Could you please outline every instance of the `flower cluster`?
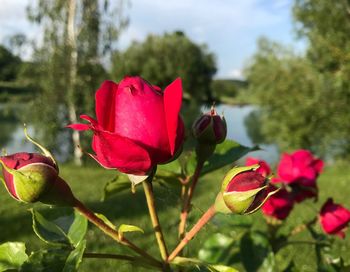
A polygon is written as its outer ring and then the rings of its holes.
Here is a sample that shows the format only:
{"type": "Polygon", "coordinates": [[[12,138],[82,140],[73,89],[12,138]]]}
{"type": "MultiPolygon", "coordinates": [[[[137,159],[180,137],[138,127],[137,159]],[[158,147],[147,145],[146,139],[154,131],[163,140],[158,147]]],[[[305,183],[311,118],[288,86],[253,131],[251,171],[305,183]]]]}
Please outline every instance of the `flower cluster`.
{"type": "MultiPolygon", "coordinates": [[[[318,199],[318,193],[317,178],[322,171],[324,166],[323,161],[313,156],[311,152],[307,150],[298,150],[290,154],[284,153],[277,167],[277,176],[271,179],[272,184],[269,190],[277,190],[276,184],[282,187],[266,201],[262,207],[262,212],[267,216],[282,220],[286,219],[296,204],[310,198],[318,199]]],[[[319,216],[321,226],[325,233],[337,235],[341,237],[345,236],[343,229],[350,223],[350,211],[345,208],[341,205],[335,204],[330,197],[322,207],[319,216]]],[[[263,175],[268,176],[272,174],[270,166],[265,161],[250,157],[246,161],[246,165],[258,164],[260,168],[256,169],[263,175]]]]}

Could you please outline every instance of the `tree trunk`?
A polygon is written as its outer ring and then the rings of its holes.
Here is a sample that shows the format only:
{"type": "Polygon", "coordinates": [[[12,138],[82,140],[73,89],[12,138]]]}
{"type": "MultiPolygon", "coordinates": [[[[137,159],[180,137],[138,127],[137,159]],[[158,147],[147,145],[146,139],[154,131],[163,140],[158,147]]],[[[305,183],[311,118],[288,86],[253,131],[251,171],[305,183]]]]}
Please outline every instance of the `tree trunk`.
{"type": "MultiPolygon", "coordinates": [[[[70,55],[69,58],[69,79],[67,93],[67,102],[69,119],[70,123],[77,123],[77,119],[74,95],[74,91],[76,86],[77,68],[77,54],[76,37],[75,28],[76,6],[76,0],[69,0],[68,3],[67,33],[67,43],[69,50],[70,55]]],[[[73,130],[72,135],[72,139],[74,151],[74,163],[77,165],[82,165],[82,153],[80,145],[80,135],[78,131],[73,130]]]]}

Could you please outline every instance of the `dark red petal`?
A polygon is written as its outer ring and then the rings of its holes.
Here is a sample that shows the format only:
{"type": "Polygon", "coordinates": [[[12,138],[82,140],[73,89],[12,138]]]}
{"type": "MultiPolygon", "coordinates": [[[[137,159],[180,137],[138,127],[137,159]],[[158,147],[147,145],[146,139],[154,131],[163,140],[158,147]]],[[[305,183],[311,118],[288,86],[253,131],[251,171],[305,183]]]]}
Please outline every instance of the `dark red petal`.
{"type": "Polygon", "coordinates": [[[255,171],[248,171],[240,173],[233,178],[227,186],[226,191],[226,192],[239,191],[246,191],[255,189],[260,188],[265,185],[265,179],[262,175],[255,171]]]}
{"type": "Polygon", "coordinates": [[[124,173],[131,174],[145,174],[151,169],[152,165],[151,160],[147,151],[140,146],[134,142],[128,139],[112,133],[101,131],[95,131],[93,142],[93,148],[96,154],[95,158],[99,161],[100,164],[107,168],[115,168],[119,170],[124,173]]]}
{"type": "Polygon", "coordinates": [[[322,160],[318,159],[317,159],[313,161],[312,165],[313,167],[317,173],[318,174],[320,174],[322,171],[324,166],[324,162],[322,160]]]}
{"type": "Polygon", "coordinates": [[[171,154],[173,155],[175,150],[176,137],[182,137],[179,135],[177,135],[179,115],[180,110],[182,101],[182,82],[180,78],[177,79],[164,89],[164,109],[165,113],[167,130],[171,154]]]}
{"type": "Polygon", "coordinates": [[[103,129],[112,132],[114,131],[115,117],[115,105],[116,93],[119,85],[112,81],[104,81],[101,86],[96,93],[95,97],[96,103],[96,116],[99,123],[103,129]]]}

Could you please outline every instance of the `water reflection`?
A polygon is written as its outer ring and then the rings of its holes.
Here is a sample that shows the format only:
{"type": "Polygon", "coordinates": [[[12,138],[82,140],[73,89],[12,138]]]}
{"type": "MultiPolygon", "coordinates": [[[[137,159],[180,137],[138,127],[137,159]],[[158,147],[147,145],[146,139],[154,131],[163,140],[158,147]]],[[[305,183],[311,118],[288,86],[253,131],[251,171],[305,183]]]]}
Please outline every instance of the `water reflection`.
{"type": "Polygon", "coordinates": [[[247,146],[251,146],[258,145],[262,150],[253,152],[248,155],[263,159],[272,164],[276,163],[279,158],[279,152],[277,146],[272,144],[264,144],[264,139],[260,133],[259,126],[259,122],[254,122],[254,114],[256,114],[256,106],[249,105],[241,106],[224,105],[220,105],[216,107],[218,114],[223,113],[226,119],[228,126],[228,132],[227,137],[243,145],[247,146]],[[248,131],[252,133],[248,134],[248,131]],[[251,137],[252,134],[255,137],[251,137]]]}
{"type": "MultiPolygon", "coordinates": [[[[244,106],[221,105],[216,107],[219,114],[220,113],[224,113],[228,126],[228,138],[236,141],[243,145],[250,146],[258,144],[263,150],[251,153],[250,155],[256,157],[261,158],[273,164],[278,160],[279,154],[276,145],[264,144],[264,140],[259,132],[259,123],[254,116],[256,108],[257,107],[248,105],[244,106]]],[[[21,151],[32,152],[35,150],[34,146],[25,139],[23,131],[23,121],[21,121],[21,115],[18,110],[19,106],[4,105],[0,105],[0,126],[1,130],[0,137],[0,147],[5,149],[9,154],[21,151]]],[[[30,134],[34,135],[34,129],[30,125],[28,128],[30,134]]],[[[66,154],[58,158],[63,160],[70,154],[66,154]]],[[[62,153],[67,153],[69,149],[65,147],[62,153]]],[[[206,111],[210,109],[202,109],[206,111]]]]}
{"type": "MultiPolygon", "coordinates": [[[[21,119],[21,114],[20,105],[8,104],[0,104],[0,148],[4,150],[9,154],[14,153],[21,151],[31,152],[35,151],[33,145],[28,142],[25,138],[23,130],[23,123],[21,119]]],[[[29,133],[33,133],[33,128],[29,126],[28,129],[29,133]]]]}

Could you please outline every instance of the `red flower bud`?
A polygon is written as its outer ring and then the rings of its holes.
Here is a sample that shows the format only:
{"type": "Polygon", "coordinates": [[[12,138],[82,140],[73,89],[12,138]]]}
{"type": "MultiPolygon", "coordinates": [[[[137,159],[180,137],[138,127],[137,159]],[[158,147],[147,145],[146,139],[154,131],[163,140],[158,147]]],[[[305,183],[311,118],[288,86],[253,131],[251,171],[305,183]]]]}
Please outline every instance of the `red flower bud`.
{"type": "MultiPolygon", "coordinates": [[[[268,199],[264,204],[262,207],[262,211],[265,215],[273,217],[280,220],[283,220],[288,217],[288,216],[293,208],[294,204],[294,201],[292,195],[286,189],[282,188],[268,199]]],[[[269,190],[273,191],[277,189],[275,186],[271,186],[269,190]]]]}
{"type": "Polygon", "coordinates": [[[227,128],[225,118],[222,116],[217,115],[214,107],[212,107],[211,111],[199,117],[194,123],[192,127],[193,135],[197,139],[199,143],[210,145],[214,145],[222,143],[225,139],[227,134],[227,128]]]}
{"type": "Polygon", "coordinates": [[[336,235],[344,239],[345,235],[344,230],[350,222],[350,210],[346,209],[341,205],[334,203],[332,198],[329,198],[326,202],[322,207],[320,213],[320,222],[323,229],[325,233],[330,234],[336,235]]]}
{"type": "Polygon", "coordinates": [[[236,167],[229,171],[225,177],[223,182],[221,191],[218,196],[215,204],[217,211],[226,213],[231,212],[239,214],[249,214],[258,210],[270,196],[274,194],[278,190],[271,191],[268,184],[269,180],[256,171],[259,165],[253,165],[255,166],[240,167],[236,167]]]}
{"type": "Polygon", "coordinates": [[[266,161],[257,159],[252,157],[248,157],[246,160],[246,166],[249,166],[258,164],[260,168],[256,169],[257,172],[266,177],[270,175],[271,174],[271,170],[269,165],[266,161]]]}
{"type": "Polygon", "coordinates": [[[0,157],[0,162],[3,166],[3,174],[4,178],[3,182],[10,195],[16,200],[27,203],[33,203],[39,201],[52,205],[72,205],[74,198],[69,187],[58,175],[58,168],[54,161],[49,157],[35,153],[26,153],[22,152],[7,156],[0,157]]]}
{"type": "Polygon", "coordinates": [[[96,154],[92,156],[105,168],[115,168],[122,172],[129,174],[142,175],[147,174],[155,165],[165,163],[173,159],[181,148],[184,138],[184,123],[179,115],[182,99],[182,90],[181,79],[177,79],[162,91],[157,87],[152,85],[140,77],[125,77],[119,84],[109,81],[105,81],[96,93],[96,112],[97,120],[85,115],[80,118],[87,120],[91,124],[75,124],[68,126],[77,130],[92,130],[94,134],[92,147],[96,154]]]}
{"type": "Polygon", "coordinates": [[[39,199],[40,195],[44,193],[52,187],[53,183],[58,178],[58,170],[54,162],[49,158],[40,154],[32,153],[17,153],[12,155],[0,157],[0,160],[3,165],[3,172],[5,184],[6,187],[11,196],[20,201],[27,202],[35,202],[39,199]]]}

